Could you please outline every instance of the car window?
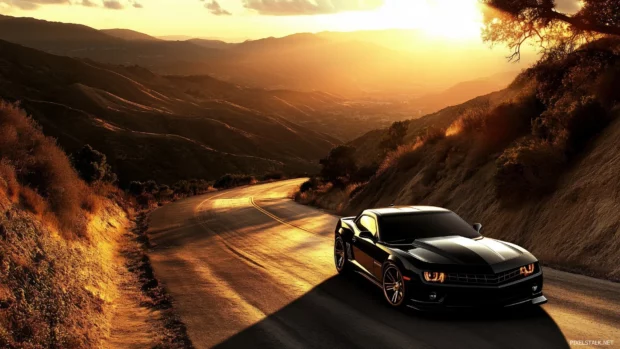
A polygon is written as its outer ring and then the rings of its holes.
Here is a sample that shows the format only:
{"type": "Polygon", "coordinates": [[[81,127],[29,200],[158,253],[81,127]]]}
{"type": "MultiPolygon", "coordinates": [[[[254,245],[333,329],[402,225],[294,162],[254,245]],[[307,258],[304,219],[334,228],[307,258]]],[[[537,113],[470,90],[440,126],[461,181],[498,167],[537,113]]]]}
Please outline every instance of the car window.
{"type": "Polygon", "coordinates": [[[452,212],[433,212],[431,213],[420,213],[404,215],[398,215],[382,217],[380,223],[383,241],[390,242],[405,242],[412,241],[416,239],[457,235],[469,238],[476,238],[481,236],[471,225],[462,220],[459,216],[452,212]]]}
{"type": "Polygon", "coordinates": [[[373,217],[365,215],[361,217],[359,221],[359,225],[364,229],[368,231],[373,235],[376,236],[377,232],[377,225],[376,221],[373,217]]]}

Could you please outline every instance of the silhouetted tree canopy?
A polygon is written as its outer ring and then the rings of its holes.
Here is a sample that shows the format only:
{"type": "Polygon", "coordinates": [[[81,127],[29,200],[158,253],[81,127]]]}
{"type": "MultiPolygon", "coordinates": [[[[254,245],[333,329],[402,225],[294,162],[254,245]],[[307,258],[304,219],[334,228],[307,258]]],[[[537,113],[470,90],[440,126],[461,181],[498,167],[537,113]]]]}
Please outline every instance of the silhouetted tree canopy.
{"type": "Polygon", "coordinates": [[[404,139],[407,134],[407,132],[409,125],[409,121],[397,121],[399,122],[394,122],[388,130],[388,132],[385,136],[380,145],[382,149],[386,152],[391,151],[396,149],[400,146],[404,144],[404,139]]]}
{"type": "Polygon", "coordinates": [[[573,13],[563,13],[557,9],[555,0],[480,0],[483,4],[488,5],[485,11],[483,39],[492,44],[506,44],[513,52],[509,60],[520,60],[521,46],[527,41],[532,42],[539,47],[545,58],[562,57],[566,54],[572,52],[581,45],[607,35],[620,36],[620,0],[582,0],[573,13]]]}
{"type": "Polygon", "coordinates": [[[354,157],[355,152],[355,148],[349,146],[341,145],[331,150],[328,157],[320,160],[320,164],[323,166],[321,172],[321,177],[327,181],[336,182],[343,178],[349,178],[356,172],[357,168],[354,157]]]}
{"type": "Polygon", "coordinates": [[[104,181],[113,183],[117,181],[117,176],[112,170],[110,166],[107,162],[106,155],[94,149],[89,145],[87,144],[74,155],[73,158],[74,166],[82,179],[89,183],[100,181],[104,181]]]}

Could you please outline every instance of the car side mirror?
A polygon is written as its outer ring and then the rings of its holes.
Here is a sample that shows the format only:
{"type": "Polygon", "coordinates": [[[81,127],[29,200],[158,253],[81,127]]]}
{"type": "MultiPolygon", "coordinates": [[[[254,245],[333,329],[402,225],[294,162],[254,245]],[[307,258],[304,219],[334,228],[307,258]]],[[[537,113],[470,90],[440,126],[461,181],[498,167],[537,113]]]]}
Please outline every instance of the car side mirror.
{"type": "Polygon", "coordinates": [[[369,239],[373,241],[375,240],[374,234],[373,236],[372,233],[368,231],[361,231],[359,235],[360,239],[361,238],[369,239]]]}
{"type": "Polygon", "coordinates": [[[473,223],[473,227],[479,234],[482,228],[482,224],[480,223],[475,223],[474,225],[473,223]]]}

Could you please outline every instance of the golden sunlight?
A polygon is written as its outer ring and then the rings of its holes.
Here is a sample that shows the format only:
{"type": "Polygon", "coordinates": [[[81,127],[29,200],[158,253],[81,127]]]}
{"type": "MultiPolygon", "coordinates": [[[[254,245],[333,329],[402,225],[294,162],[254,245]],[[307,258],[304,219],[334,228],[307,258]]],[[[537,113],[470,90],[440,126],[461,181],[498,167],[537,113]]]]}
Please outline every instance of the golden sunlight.
{"type": "Polygon", "coordinates": [[[483,18],[480,5],[477,0],[386,0],[385,5],[377,10],[366,15],[350,14],[337,15],[343,26],[348,26],[352,30],[362,28],[372,29],[385,28],[397,28],[420,29],[430,36],[454,39],[479,39],[483,18]]]}

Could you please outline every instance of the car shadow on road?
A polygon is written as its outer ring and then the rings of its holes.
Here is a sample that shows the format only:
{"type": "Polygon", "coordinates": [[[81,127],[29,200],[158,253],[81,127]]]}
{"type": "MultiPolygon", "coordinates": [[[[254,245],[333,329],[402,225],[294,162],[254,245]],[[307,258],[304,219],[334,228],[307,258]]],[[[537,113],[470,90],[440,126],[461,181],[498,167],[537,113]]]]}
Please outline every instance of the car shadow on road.
{"type": "Polygon", "coordinates": [[[384,302],[381,290],[356,275],[346,276],[337,275],[330,278],[279,310],[217,345],[216,348],[298,348],[302,347],[319,348],[477,348],[569,348],[565,338],[555,322],[542,308],[537,307],[508,311],[429,314],[389,308],[384,302]]]}

